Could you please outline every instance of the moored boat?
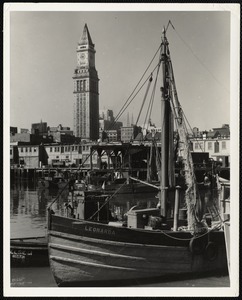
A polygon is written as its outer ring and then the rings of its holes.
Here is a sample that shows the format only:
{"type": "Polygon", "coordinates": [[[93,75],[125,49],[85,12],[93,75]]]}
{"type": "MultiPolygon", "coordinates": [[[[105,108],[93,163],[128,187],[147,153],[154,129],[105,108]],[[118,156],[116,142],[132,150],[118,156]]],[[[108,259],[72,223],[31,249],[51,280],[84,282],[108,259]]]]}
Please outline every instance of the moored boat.
{"type": "Polygon", "coordinates": [[[75,206],[70,205],[71,213],[68,213],[68,204],[64,215],[56,215],[54,208],[56,201],[52,202],[48,209],[48,244],[50,265],[54,278],[59,286],[85,286],[91,284],[95,286],[111,286],[124,285],[131,281],[154,278],[176,274],[218,272],[227,270],[226,248],[223,227],[223,221],[219,215],[209,214],[213,222],[206,222],[207,212],[201,210],[201,202],[198,191],[182,110],[177,97],[175,82],[165,28],[162,37],[161,49],[158,66],[163,72],[161,93],[162,111],[161,165],[160,172],[159,200],[156,207],[140,207],[138,203],[127,211],[123,220],[113,220],[110,215],[109,204],[114,195],[92,194],[82,191],[75,206]],[[181,193],[181,187],[175,186],[173,136],[173,124],[175,120],[179,136],[179,150],[181,154],[186,183],[186,188],[184,200],[187,219],[179,218],[179,205],[181,193]],[[171,212],[171,202],[174,206],[171,212]]]}
{"type": "Polygon", "coordinates": [[[68,187],[68,181],[63,178],[64,177],[60,175],[58,176],[54,176],[49,182],[49,188],[64,189],[62,188],[68,187]]]}
{"type": "Polygon", "coordinates": [[[38,187],[41,188],[58,189],[62,189],[68,186],[68,180],[64,178],[63,174],[59,172],[56,172],[56,174],[50,174],[49,170],[48,173],[44,176],[40,177],[38,180],[38,187]]]}
{"type": "Polygon", "coordinates": [[[50,177],[42,177],[38,179],[38,187],[41,188],[49,188],[49,183],[51,179],[52,181],[52,178],[50,177]]]}
{"type": "Polygon", "coordinates": [[[42,236],[41,237],[37,237],[15,238],[10,239],[10,251],[11,267],[28,267],[45,266],[49,266],[48,253],[47,236],[42,236]]]}
{"type": "MultiPolygon", "coordinates": [[[[173,274],[190,273],[196,273],[225,270],[227,266],[226,255],[223,231],[212,231],[204,235],[197,238],[193,236],[191,232],[177,232],[170,230],[154,230],[140,227],[136,228],[132,226],[134,216],[130,213],[127,228],[123,223],[117,222],[110,222],[106,224],[95,222],[90,222],[83,220],[74,220],[71,218],[64,218],[52,215],[51,226],[49,233],[49,253],[51,268],[57,284],[61,286],[83,286],[91,281],[94,285],[106,282],[111,285],[120,284],[120,281],[134,280],[164,276],[173,274]]],[[[133,214],[138,216],[137,221],[143,223],[142,215],[150,213],[154,214],[154,210],[134,210],[133,214]]]]}

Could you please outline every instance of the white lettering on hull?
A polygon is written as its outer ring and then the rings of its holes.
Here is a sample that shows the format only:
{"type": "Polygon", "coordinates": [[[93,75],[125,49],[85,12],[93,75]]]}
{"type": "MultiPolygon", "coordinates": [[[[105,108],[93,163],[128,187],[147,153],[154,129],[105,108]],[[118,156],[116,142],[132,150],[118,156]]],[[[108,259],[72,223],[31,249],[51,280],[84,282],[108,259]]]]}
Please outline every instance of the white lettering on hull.
{"type": "Polygon", "coordinates": [[[95,233],[104,234],[111,235],[115,235],[115,231],[110,229],[105,229],[96,227],[88,226],[90,225],[85,225],[85,231],[87,231],[95,233]]]}

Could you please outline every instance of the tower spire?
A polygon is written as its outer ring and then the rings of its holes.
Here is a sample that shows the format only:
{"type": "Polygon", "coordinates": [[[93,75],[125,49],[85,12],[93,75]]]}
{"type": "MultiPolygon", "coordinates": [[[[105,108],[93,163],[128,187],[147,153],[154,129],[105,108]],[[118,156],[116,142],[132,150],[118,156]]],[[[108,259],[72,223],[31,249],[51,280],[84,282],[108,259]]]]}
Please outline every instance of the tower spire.
{"type": "Polygon", "coordinates": [[[86,23],[83,30],[83,32],[82,37],[80,39],[78,44],[81,45],[88,45],[94,47],[94,45],[91,38],[87,25],[86,23]]]}
{"type": "Polygon", "coordinates": [[[82,36],[79,41],[76,49],[77,55],[77,65],[74,71],[74,119],[73,117],[74,125],[74,133],[76,137],[80,137],[84,138],[88,140],[97,140],[99,135],[99,106],[98,75],[95,66],[95,51],[93,43],[88,29],[87,24],[85,24],[82,36]]]}

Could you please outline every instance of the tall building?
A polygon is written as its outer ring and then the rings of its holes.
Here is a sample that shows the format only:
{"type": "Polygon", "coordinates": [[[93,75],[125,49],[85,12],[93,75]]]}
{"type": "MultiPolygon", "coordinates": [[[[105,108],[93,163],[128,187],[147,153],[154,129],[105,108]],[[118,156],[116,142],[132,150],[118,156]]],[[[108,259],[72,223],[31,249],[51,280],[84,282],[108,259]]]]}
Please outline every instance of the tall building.
{"type": "Polygon", "coordinates": [[[42,122],[42,119],[40,123],[33,123],[31,126],[31,133],[37,135],[46,136],[48,132],[47,129],[47,122],[42,122]]]}
{"type": "Polygon", "coordinates": [[[17,127],[14,127],[10,126],[10,135],[13,135],[17,133],[18,131],[17,127]]]}
{"type": "Polygon", "coordinates": [[[113,111],[108,109],[103,109],[99,111],[99,118],[103,118],[101,119],[106,120],[113,122],[114,120],[114,118],[113,111]]]}
{"type": "Polygon", "coordinates": [[[83,139],[92,140],[97,140],[99,136],[99,92],[98,83],[99,81],[97,72],[95,66],[95,52],[94,45],[91,38],[87,25],[85,24],[82,36],[78,43],[77,50],[77,65],[75,69],[73,78],[74,82],[74,135],[83,139]]]}
{"type": "Polygon", "coordinates": [[[126,143],[129,142],[133,141],[137,136],[140,132],[141,134],[142,128],[140,126],[132,125],[133,126],[122,127],[121,130],[121,141],[126,143]]]}
{"type": "Polygon", "coordinates": [[[70,127],[63,127],[62,124],[60,124],[56,127],[48,127],[48,135],[53,137],[54,142],[59,142],[65,144],[71,144],[75,142],[75,137],[72,130],[70,130],[70,127]]]}

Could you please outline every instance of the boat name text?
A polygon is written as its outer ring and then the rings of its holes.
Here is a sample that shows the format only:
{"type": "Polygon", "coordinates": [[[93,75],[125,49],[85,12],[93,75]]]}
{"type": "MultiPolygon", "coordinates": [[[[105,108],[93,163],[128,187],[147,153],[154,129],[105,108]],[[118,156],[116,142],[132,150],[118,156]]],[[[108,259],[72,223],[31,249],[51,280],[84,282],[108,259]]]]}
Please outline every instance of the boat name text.
{"type": "Polygon", "coordinates": [[[89,231],[95,233],[105,234],[110,235],[115,235],[115,231],[114,231],[110,229],[106,229],[95,227],[90,226],[86,225],[85,227],[85,231],[89,231]]]}

